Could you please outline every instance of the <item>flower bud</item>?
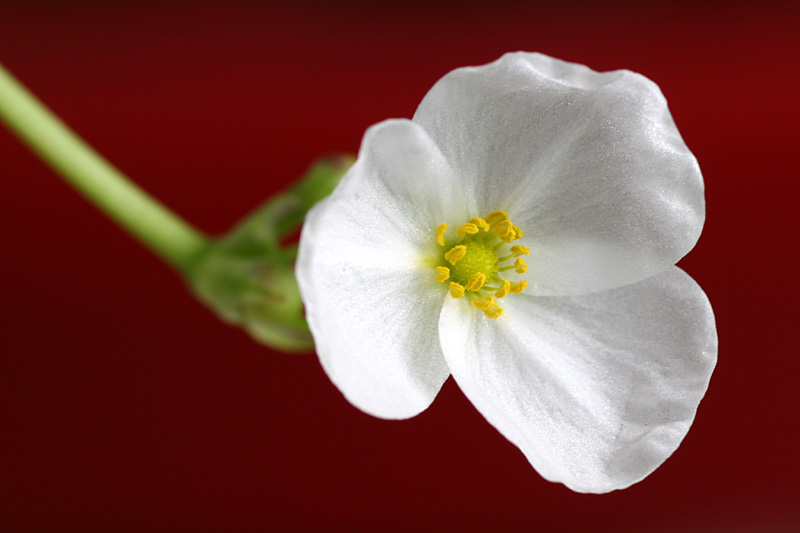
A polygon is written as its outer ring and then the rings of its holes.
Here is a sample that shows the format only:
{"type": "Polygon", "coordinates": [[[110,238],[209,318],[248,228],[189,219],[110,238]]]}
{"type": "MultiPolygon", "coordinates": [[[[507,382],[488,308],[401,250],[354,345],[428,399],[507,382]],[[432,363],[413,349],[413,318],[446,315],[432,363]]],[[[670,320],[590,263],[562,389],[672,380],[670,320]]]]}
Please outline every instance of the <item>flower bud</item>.
{"type": "Polygon", "coordinates": [[[304,317],[304,311],[294,274],[294,263],[297,248],[296,244],[283,245],[284,241],[298,229],[308,211],[316,202],[329,195],[354,160],[349,155],[321,160],[313,165],[296,186],[272,199],[245,219],[229,234],[213,242],[209,249],[187,271],[187,281],[198,298],[214,310],[223,321],[243,327],[260,343],[285,351],[309,351],[313,349],[313,341],[304,317]]]}

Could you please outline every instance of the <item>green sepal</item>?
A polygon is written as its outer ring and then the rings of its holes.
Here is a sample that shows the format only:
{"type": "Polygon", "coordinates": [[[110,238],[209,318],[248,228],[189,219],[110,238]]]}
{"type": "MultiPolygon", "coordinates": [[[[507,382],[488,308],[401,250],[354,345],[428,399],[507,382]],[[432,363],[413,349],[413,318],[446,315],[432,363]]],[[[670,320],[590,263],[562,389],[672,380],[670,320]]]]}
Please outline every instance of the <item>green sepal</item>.
{"type": "Polygon", "coordinates": [[[216,311],[222,320],[242,327],[259,342],[283,351],[300,352],[313,350],[313,340],[304,317],[304,311],[294,273],[294,263],[297,251],[296,245],[283,245],[283,241],[300,227],[306,214],[315,203],[329,195],[355,160],[351,155],[327,158],[315,163],[297,185],[267,202],[235,227],[228,235],[213,241],[207,250],[186,272],[187,281],[198,298],[216,311]]]}

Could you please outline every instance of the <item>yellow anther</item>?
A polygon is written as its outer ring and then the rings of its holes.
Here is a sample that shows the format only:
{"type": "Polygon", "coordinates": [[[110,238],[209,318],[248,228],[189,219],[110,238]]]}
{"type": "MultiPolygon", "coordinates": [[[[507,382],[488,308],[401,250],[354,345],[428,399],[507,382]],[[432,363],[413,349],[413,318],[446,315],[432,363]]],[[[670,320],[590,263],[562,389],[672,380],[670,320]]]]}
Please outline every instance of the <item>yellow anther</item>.
{"type": "Polygon", "coordinates": [[[465,245],[458,245],[449,250],[444,256],[447,261],[454,265],[466,255],[467,249],[465,245]]]}
{"type": "Polygon", "coordinates": [[[511,246],[510,250],[512,254],[512,257],[519,257],[523,255],[530,256],[530,249],[524,246],[520,245],[511,246]]]}
{"type": "Polygon", "coordinates": [[[487,216],[485,220],[492,228],[497,224],[505,220],[508,220],[508,216],[505,212],[501,211],[494,211],[487,216]]]}
{"type": "Polygon", "coordinates": [[[502,298],[508,295],[510,291],[511,287],[511,282],[508,280],[503,280],[503,284],[500,287],[495,294],[496,299],[502,298]]]}
{"type": "Polygon", "coordinates": [[[506,237],[509,233],[513,232],[513,223],[509,220],[504,220],[495,223],[491,225],[491,229],[501,238],[506,237]]]}
{"type": "Polygon", "coordinates": [[[505,312],[498,304],[499,300],[513,293],[520,293],[527,288],[528,282],[524,280],[515,282],[503,278],[503,273],[513,271],[522,275],[528,271],[528,266],[522,256],[530,256],[530,249],[522,245],[511,246],[511,242],[524,236],[522,230],[511,221],[507,213],[502,211],[494,211],[484,218],[474,217],[456,228],[455,244],[445,236],[449,224],[441,224],[436,229],[436,242],[444,248],[444,255],[438,255],[439,260],[435,266],[437,283],[448,282],[449,292],[454,299],[462,298],[469,292],[467,300],[489,318],[498,318],[505,312]]]}
{"type": "Polygon", "coordinates": [[[480,228],[486,231],[488,231],[489,227],[489,225],[483,218],[477,217],[473,217],[469,222],[469,223],[474,224],[480,228]]]}
{"type": "Polygon", "coordinates": [[[511,285],[510,292],[513,293],[518,294],[522,292],[527,288],[528,282],[527,280],[522,280],[517,283],[512,283],[511,285]]]}
{"type": "Polygon", "coordinates": [[[491,296],[486,296],[482,297],[472,298],[472,304],[477,308],[481,310],[485,310],[490,308],[490,306],[494,305],[494,298],[491,296]]]}
{"type": "Polygon", "coordinates": [[[464,296],[465,290],[464,286],[454,282],[450,282],[450,293],[452,297],[458,299],[464,296]]]}
{"type": "Polygon", "coordinates": [[[485,315],[489,318],[497,318],[503,314],[503,309],[494,303],[492,303],[489,307],[483,310],[485,315]]]}
{"type": "Polygon", "coordinates": [[[513,225],[512,228],[506,234],[501,237],[504,242],[509,243],[510,243],[519,238],[519,237],[514,229],[513,225]]]}
{"type": "Polygon", "coordinates": [[[449,225],[445,223],[438,226],[436,230],[436,239],[439,245],[443,246],[445,245],[444,236],[445,233],[449,225]]]}
{"type": "Polygon", "coordinates": [[[479,232],[479,227],[475,224],[470,223],[462,225],[458,228],[457,232],[457,236],[461,237],[466,234],[475,234],[479,232]]]}
{"type": "Polygon", "coordinates": [[[480,272],[478,272],[470,279],[465,288],[470,291],[479,291],[483,286],[486,281],[486,275],[480,272]]]}

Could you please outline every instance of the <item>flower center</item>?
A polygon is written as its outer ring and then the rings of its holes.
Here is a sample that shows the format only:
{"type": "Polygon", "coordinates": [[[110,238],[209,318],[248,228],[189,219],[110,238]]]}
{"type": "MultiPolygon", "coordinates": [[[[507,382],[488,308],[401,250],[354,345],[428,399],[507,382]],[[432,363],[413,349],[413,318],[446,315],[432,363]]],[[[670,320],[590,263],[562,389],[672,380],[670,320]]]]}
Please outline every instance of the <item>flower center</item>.
{"type": "Polygon", "coordinates": [[[466,295],[475,307],[483,311],[488,318],[496,318],[503,314],[503,310],[495,301],[512,293],[521,293],[527,286],[527,280],[512,282],[502,277],[503,273],[512,269],[521,274],[526,272],[528,268],[522,255],[529,256],[531,250],[521,245],[509,246],[513,241],[522,237],[523,233],[519,227],[513,224],[505,212],[496,211],[489,214],[485,219],[477,217],[456,229],[456,240],[450,241],[446,235],[449,224],[441,224],[436,230],[436,241],[444,250],[435,268],[437,282],[450,281],[449,290],[452,298],[460,298],[466,295]]]}

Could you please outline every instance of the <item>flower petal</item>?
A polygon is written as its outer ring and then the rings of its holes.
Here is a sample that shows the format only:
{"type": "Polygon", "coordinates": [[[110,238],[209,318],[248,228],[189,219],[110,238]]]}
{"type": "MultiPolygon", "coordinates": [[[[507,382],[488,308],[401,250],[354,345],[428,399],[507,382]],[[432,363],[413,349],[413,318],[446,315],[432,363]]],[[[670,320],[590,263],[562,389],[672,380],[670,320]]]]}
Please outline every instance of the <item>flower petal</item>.
{"type": "Polygon", "coordinates": [[[302,232],[296,272],[309,324],[323,368],[349,401],[367,413],[384,418],[408,418],[427,408],[449,374],[441,352],[436,325],[445,293],[435,279],[436,269],[424,263],[424,252],[436,247],[435,231],[449,199],[462,206],[452,174],[445,160],[421,127],[406,120],[384,122],[370,128],[365,136],[358,160],[331,196],[314,207],[308,215],[302,232]]]}
{"type": "Polygon", "coordinates": [[[705,218],[703,181],[697,162],[680,137],[658,86],[642,76],[628,71],[598,73],[582,65],[564,62],[540,54],[512,53],[486,66],[457,69],[442,78],[424,98],[413,119],[426,128],[469,190],[472,211],[505,210],[525,232],[524,244],[530,248],[530,290],[539,295],[580,294],[621,286],[647,278],[673,265],[696,244],[705,218]]]}
{"type": "Polygon", "coordinates": [[[444,355],[459,386],[487,420],[520,449],[539,473],[551,481],[558,481],[579,492],[604,492],[624,488],[643,479],[675,451],[692,423],[698,404],[705,392],[716,361],[717,339],[712,309],[702,289],[680,269],[674,268],[637,284],[598,293],[568,297],[518,297],[505,299],[506,313],[495,321],[477,313],[465,313],[459,302],[446,302],[439,325],[444,355]]]}

